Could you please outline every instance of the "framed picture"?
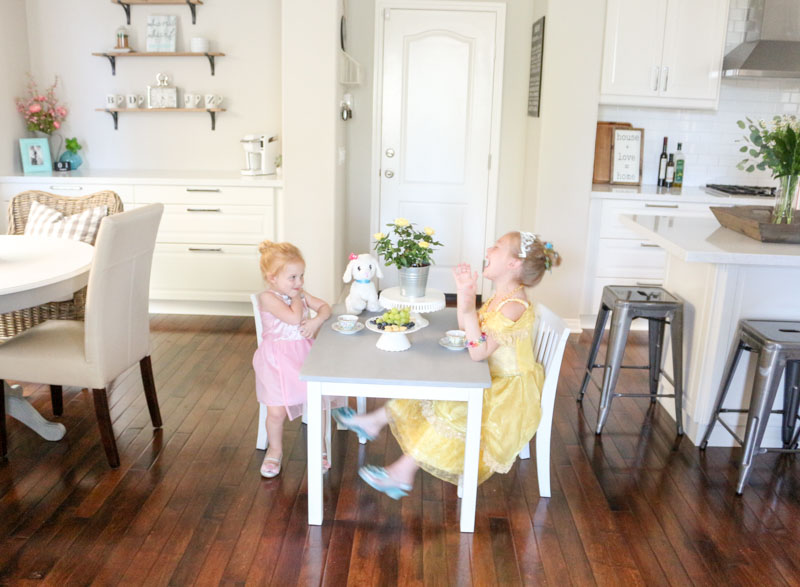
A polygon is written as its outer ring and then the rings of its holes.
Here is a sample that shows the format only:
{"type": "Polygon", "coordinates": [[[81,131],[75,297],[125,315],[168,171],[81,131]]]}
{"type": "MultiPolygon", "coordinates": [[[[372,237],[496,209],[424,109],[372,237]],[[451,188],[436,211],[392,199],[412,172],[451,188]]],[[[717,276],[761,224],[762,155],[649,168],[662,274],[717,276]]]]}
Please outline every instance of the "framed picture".
{"type": "Polygon", "coordinates": [[[614,127],[612,132],[611,149],[611,184],[636,185],[641,185],[642,179],[642,165],[644,130],[640,128],[614,127]]]}
{"type": "Polygon", "coordinates": [[[532,33],[529,85],[528,108],[528,116],[533,117],[539,117],[542,74],[544,31],[544,27],[545,17],[542,17],[533,24],[532,33]]]}
{"type": "Polygon", "coordinates": [[[173,15],[168,16],[164,15],[150,15],[147,20],[146,47],[146,52],[176,52],[177,25],[177,17],[173,15]]]}
{"type": "Polygon", "coordinates": [[[51,157],[48,139],[44,138],[24,138],[19,139],[22,164],[24,173],[46,172],[51,170],[51,157]]]}

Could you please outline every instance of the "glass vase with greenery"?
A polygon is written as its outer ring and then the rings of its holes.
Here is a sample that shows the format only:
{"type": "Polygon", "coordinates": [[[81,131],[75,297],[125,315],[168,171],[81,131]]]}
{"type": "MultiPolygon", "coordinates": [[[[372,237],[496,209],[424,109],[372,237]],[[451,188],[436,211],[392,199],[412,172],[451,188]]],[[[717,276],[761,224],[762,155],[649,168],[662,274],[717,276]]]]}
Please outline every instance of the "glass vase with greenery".
{"type": "Polygon", "coordinates": [[[750,172],[769,169],[773,177],[778,179],[780,183],[772,215],[772,223],[779,224],[785,223],[791,224],[797,207],[800,172],[800,122],[795,115],[776,116],[769,123],[762,120],[754,121],[749,118],[737,122],[740,128],[750,132],[744,136],[744,144],[739,151],[748,155],[737,165],[739,169],[750,172]]]}

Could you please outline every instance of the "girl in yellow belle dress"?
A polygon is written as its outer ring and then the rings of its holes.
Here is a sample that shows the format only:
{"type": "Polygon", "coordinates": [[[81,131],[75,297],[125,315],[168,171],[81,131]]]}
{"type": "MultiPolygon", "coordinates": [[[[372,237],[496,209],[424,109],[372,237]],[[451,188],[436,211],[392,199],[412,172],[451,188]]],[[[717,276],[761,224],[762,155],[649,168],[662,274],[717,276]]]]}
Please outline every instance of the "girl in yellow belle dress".
{"type": "MultiPolygon", "coordinates": [[[[465,263],[453,270],[457,288],[457,311],[459,327],[465,331],[470,357],[477,361],[488,359],[493,386],[484,390],[478,482],[483,482],[495,472],[507,473],[522,447],[528,443],[535,433],[541,417],[541,390],[544,376],[542,366],[534,361],[530,336],[534,320],[534,307],[528,302],[524,288],[537,285],[546,270],[561,262],[552,245],[527,232],[509,232],[488,249],[483,276],[493,282],[496,293],[476,312],[475,301],[478,275],[465,263]]],[[[359,470],[360,477],[371,486],[395,499],[405,496],[411,489],[418,467],[443,480],[456,484],[463,468],[466,421],[466,402],[420,400],[391,400],[378,410],[358,417],[349,407],[333,410],[334,418],[342,425],[369,439],[375,438],[385,424],[389,424],[404,453],[398,460],[384,468],[368,465],[359,470]]]]}

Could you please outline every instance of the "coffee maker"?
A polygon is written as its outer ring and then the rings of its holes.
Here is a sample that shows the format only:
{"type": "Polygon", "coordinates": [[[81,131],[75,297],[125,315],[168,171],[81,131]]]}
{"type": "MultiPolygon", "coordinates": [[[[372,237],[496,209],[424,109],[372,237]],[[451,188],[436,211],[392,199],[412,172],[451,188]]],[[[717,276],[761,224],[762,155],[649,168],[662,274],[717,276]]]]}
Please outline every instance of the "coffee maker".
{"type": "Polygon", "coordinates": [[[241,140],[245,153],[245,168],[241,170],[241,175],[265,175],[275,173],[274,159],[277,154],[278,138],[277,136],[268,137],[264,134],[258,135],[254,134],[245,136],[241,140]]]}

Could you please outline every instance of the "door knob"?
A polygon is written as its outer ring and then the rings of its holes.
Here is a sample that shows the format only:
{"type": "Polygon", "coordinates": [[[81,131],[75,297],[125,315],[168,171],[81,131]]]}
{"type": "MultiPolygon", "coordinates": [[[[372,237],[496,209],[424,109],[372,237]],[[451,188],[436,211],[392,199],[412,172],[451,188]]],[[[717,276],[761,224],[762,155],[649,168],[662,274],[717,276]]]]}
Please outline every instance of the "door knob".
{"type": "Polygon", "coordinates": [[[395,153],[396,152],[392,149],[390,148],[385,151],[386,157],[390,158],[394,157],[395,153]]]}
{"type": "Polygon", "coordinates": [[[394,172],[391,170],[386,170],[384,175],[385,175],[386,178],[391,178],[394,176],[394,172]]]}

